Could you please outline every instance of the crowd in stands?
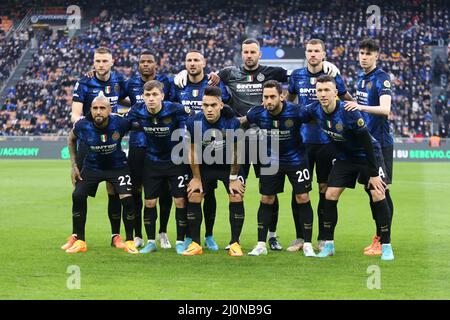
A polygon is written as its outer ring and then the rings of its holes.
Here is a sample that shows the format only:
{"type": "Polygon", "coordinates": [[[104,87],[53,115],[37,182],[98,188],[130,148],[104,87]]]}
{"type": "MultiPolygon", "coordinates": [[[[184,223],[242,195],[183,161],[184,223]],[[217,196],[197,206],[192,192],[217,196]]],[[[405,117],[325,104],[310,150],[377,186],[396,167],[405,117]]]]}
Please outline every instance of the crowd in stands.
{"type": "Polygon", "coordinates": [[[381,4],[380,29],[368,29],[366,8],[378,1],[340,1],[332,3],[323,1],[307,4],[293,0],[272,0],[264,2],[216,1],[212,4],[192,6],[192,1],[183,0],[163,3],[159,1],[140,1],[127,6],[116,0],[99,3],[100,13],[91,21],[89,30],[73,38],[69,38],[63,34],[40,33],[39,46],[31,64],[15,88],[11,88],[0,112],[0,134],[12,135],[67,134],[70,129],[71,90],[77,78],[91,68],[93,50],[99,46],[107,46],[113,50],[115,59],[115,69],[130,76],[135,70],[141,48],[150,48],[159,58],[159,68],[161,72],[173,74],[183,68],[183,60],[188,49],[196,49],[204,52],[210,70],[218,70],[225,66],[236,64],[235,55],[250,26],[260,25],[262,30],[259,40],[263,46],[281,46],[300,47],[311,38],[321,38],[327,43],[327,58],[339,67],[350,92],[354,95],[356,78],[359,71],[357,45],[362,38],[369,36],[380,40],[381,52],[379,65],[391,74],[394,93],[391,119],[396,136],[431,136],[432,121],[437,119],[438,127],[433,129],[443,136],[449,136],[450,86],[449,60],[431,61],[430,45],[440,43],[449,44],[449,10],[445,5],[445,1],[400,1],[388,4],[381,4]],[[433,85],[442,88],[440,96],[432,102],[431,95],[433,85]]]}

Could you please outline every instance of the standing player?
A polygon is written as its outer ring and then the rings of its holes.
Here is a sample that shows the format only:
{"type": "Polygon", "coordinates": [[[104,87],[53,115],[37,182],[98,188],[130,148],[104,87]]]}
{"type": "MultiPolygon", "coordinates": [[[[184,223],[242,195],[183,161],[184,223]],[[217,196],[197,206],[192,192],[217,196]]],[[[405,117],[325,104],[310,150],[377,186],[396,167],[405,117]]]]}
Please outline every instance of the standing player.
{"type": "Polygon", "coordinates": [[[322,250],[317,256],[322,258],[335,254],[334,243],[334,230],[337,223],[337,204],[340,196],[346,188],[354,188],[358,177],[360,182],[364,184],[374,204],[375,216],[380,227],[381,233],[382,253],[381,260],[393,260],[394,256],[390,242],[390,210],[385,195],[385,171],[380,144],[370,134],[360,111],[345,111],[345,103],[336,99],[337,91],[334,79],[328,76],[322,76],[317,79],[316,88],[317,101],[304,108],[304,121],[316,120],[332,140],[337,149],[337,156],[328,180],[328,187],[325,195],[324,212],[324,227],[326,242],[322,250]]]}
{"type": "Polygon", "coordinates": [[[243,252],[239,243],[239,239],[244,221],[245,214],[243,202],[243,195],[246,187],[239,177],[239,165],[237,161],[236,140],[233,135],[233,142],[227,141],[228,136],[225,132],[229,130],[233,132],[239,128],[240,124],[239,120],[232,115],[226,115],[221,112],[225,107],[221,99],[222,93],[219,87],[205,87],[202,103],[203,112],[197,113],[187,121],[186,126],[190,136],[189,158],[192,175],[192,179],[187,187],[188,197],[188,211],[187,216],[192,242],[182,254],[187,256],[203,254],[200,239],[200,229],[202,220],[201,203],[204,194],[209,192],[208,188],[217,184],[218,179],[222,181],[229,195],[229,213],[232,243],[228,251],[229,256],[242,256],[243,252]],[[216,160],[216,156],[221,158],[211,163],[207,163],[206,159],[200,158],[205,154],[209,154],[216,160]],[[233,160],[231,165],[226,159],[233,160]]]}
{"type": "Polygon", "coordinates": [[[175,165],[172,160],[172,148],[178,143],[171,140],[173,132],[178,129],[184,129],[186,120],[189,116],[190,110],[180,104],[164,101],[164,91],[162,82],[151,80],[144,85],[142,98],[144,102],[133,106],[127,116],[131,120],[138,123],[145,133],[146,137],[145,159],[144,163],[143,178],[145,197],[144,223],[149,243],[139,252],[146,253],[157,251],[155,240],[157,213],[156,203],[161,194],[162,185],[170,183],[170,191],[176,206],[177,236],[176,247],[177,253],[182,253],[184,249],[184,241],[186,226],[186,205],[185,200],[186,192],[185,183],[187,179],[186,165],[175,165]]]}
{"type": "Polygon", "coordinates": [[[303,246],[304,255],[308,257],[316,257],[311,244],[313,219],[313,212],[308,194],[311,189],[311,179],[306,157],[306,152],[300,136],[300,114],[298,105],[283,101],[281,84],[273,79],[264,83],[263,100],[263,105],[253,107],[247,114],[246,119],[251,124],[255,124],[260,128],[258,133],[277,139],[279,151],[275,152],[275,148],[270,148],[271,165],[278,164],[278,171],[272,175],[260,173],[260,185],[261,200],[258,212],[258,245],[248,254],[252,256],[267,255],[266,242],[267,232],[271,222],[274,211],[272,207],[275,201],[276,194],[283,192],[285,176],[287,176],[292,186],[299,215],[296,220],[302,221],[301,227],[305,242],[303,246]]]}
{"type": "MultiPolygon", "coordinates": [[[[110,102],[113,114],[117,112],[117,104],[129,105],[129,101],[125,100],[126,96],[125,90],[125,77],[121,74],[111,70],[113,63],[112,53],[108,48],[100,47],[94,51],[94,64],[95,76],[91,78],[84,76],[77,82],[74,88],[71,119],[73,124],[82,117],[88,115],[93,100],[101,92],[107,97],[110,102]]],[[[120,236],[121,203],[119,197],[115,192],[112,184],[107,181],[106,185],[108,196],[108,214],[111,225],[112,233],[111,245],[119,248],[123,248],[124,244],[120,236]]],[[[82,170],[83,162],[88,151],[87,147],[81,140],[77,147],[77,164],[79,169],[82,170]]]]}
{"type": "MultiPolygon", "coordinates": [[[[363,70],[358,77],[356,97],[358,101],[347,104],[346,109],[362,111],[367,126],[371,135],[380,143],[383,155],[384,162],[386,169],[386,181],[389,186],[392,183],[393,165],[393,152],[394,140],[390,128],[388,117],[390,113],[391,109],[392,94],[390,76],[376,65],[379,54],[379,46],[373,39],[365,39],[359,43],[359,63],[363,70]]],[[[376,223],[376,234],[373,238],[372,244],[364,249],[364,255],[382,255],[381,236],[381,227],[377,221],[373,200],[371,200],[370,205],[373,217],[376,223]]],[[[389,190],[387,187],[385,194],[390,209],[391,223],[394,209],[389,190]]]]}
{"type": "Polygon", "coordinates": [[[72,181],[75,188],[72,195],[73,205],[72,209],[73,233],[61,248],[68,253],[87,252],[87,246],[85,240],[85,228],[87,212],[87,196],[95,197],[99,182],[107,181],[111,184],[118,195],[123,206],[123,217],[126,233],[126,239],[124,250],[129,253],[138,253],[133,240],[134,204],[131,194],[132,186],[125,153],[121,149],[121,140],[131,127],[131,122],[116,115],[111,115],[111,106],[109,101],[105,96],[101,95],[92,100],[90,113],[87,117],[76,122],[68,138],[69,149],[72,166],[72,181]],[[77,140],[85,144],[87,151],[81,173],[77,164],[77,155],[76,146],[77,140]]]}
{"type": "MultiPolygon", "coordinates": [[[[306,149],[308,154],[309,170],[312,174],[316,168],[317,181],[319,189],[319,201],[317,210],[319,231],[317,239],[318,241],[318,249],[321,250],[324,244],[323,213],[323,207],[327,185],[328,176],[332,166],[332,162],[335,157],[335,150],[328,137],[316,123],[312,122],[301,126],[301,132],[302,140],[306,145],[306,149]]],[[[303,68],[294,70],[289,78],[288,101],[294,101],[298,96],[298,102],[300,106],[305,106],[317,100],[315,84],[318,77],[325,74],[324,70],[324,61],[326,54],[326,50],[324,42],[319,39],[312,39],[307,42],[305,56],[306,54],[307,66],[303,68]]],[[[304,241],[301,232],[300,222],[297,219],[295,199],[293,195],[292,200],[292,209],[294,216],[297,237],[286,250],[291,251],[297,251],[301,249],[304,241]]],[[[339,74],[334,77],[337,86],[339,98],[343,100],[352,100],[351,96],[347,91],[343,80],[339,74]]]]}
{"type": "MultiPolygon", "coordinates": [[[[142,198],[142,180],[145,156],[146,140],[145,133],[141,131],[131,131],[130,134],[128,159],[134,187],[133,196],[135,203],[136,210],[135,233],[135,243],[136,247],[141,247],[145,244],[142,239],[142,209],[143,205],[142,198]]],[[[143,102],[143,87],[145,83],[151,80],[157,80],[164,84],[164,99],[170,101],[171,84],[169,78],[165,75],[156,73],[156,60],[154,55],[147,51],[145,51],[140,54],[138,70],[140,73],[132,77],[126,82],[126,93],[130,99],[131,105],[143,102]]],[[[167,235],[167,228],[172,202],[172,198],[169,189],[169,184],[162,184],[159,200],[160,208],[160,224],[159,237],[161,248],[167,249],[172,247],[167,235]]]]}
{"type": "MultiPolygon", "coordinates": [[[[187,82],[186,86],[182,88],[172,85],[172,101],[181,103],[185,106],[190,108],[196,113],[201,112],[203,95],[209,81],[207,76],[204,72],[205,65],[205,60],[203,54],[196,50],[191,50],[186,54],[185,67],[188,73],[187,82]]],[[[217,205],[214,190],[218,187],[215,185],[208,188],[209,192],[205,194],[203,208],[205,224],[205,243],[207,248],[215,251],[219,249],[213,237],[213,228],[215,220],[217,205]]],[[[222,92],[222,101],[226,103],[230,100],[230,96],[222,82],[220,80],[219,87],[222,92]]],[[[185,243],[186,249],[192,240],[191,238],[186,238],[185,243]]]]}

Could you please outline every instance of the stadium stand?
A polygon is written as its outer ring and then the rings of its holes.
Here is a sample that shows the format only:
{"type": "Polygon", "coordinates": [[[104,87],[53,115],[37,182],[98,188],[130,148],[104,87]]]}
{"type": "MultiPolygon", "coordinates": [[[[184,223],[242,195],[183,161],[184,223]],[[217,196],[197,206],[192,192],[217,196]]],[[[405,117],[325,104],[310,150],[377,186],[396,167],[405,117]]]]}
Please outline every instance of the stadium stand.
{"type": "MultiPolygon", "coordinates": [[[[199,4],[194,7],[190,0],[166,2],[147,1],[126,5],[118,1],[104,1],[99,4],[99,13],[90,22],[87,30],[73,38],[43,30],[34,33],[39,45],[31,63],[15,87],[9,89],[8,94],[0,110],[0,135],[14,135],[67,134],[70,129],[71,90],[77,78],[89,69],[93,50],[100,45],[107,46],[113,50],[115,59],[115,69],[124,73],[128,76],[134,72],[140,50],[144,48],[152,50],[159,58],[159,71],[171,74],[178,72],[182,67],[185,54],[189,48],[202,50],[212,71],[235,63],[234,56],[240,49],[239,45],[244,38],[249,25],[261,24],[262,32],[258,38],[263,46],[281,46],[300,47],[311,38],[321,38],[326,42],[328,59],[339,67],[352,94],[355,90],[354,86],[358,70],[357,51],[357,42],[367,36],[380,39],[382,52],[380,66],[391,74],[394,86],[394,101],[391,119],[396,135],[402,137],[431,136],[431,122],[436,119],[441,137],[449,136],[450,114],[450,80],[449,60],[435,62],[433,71],[429,46],[438,42],[449,43],[449,10],[444,1],[399,1],[382,5],[381,29],[377,31],[367,30],[365,8],[372,4],[367,1],[341,1],[331,4],[323,0],[308,4],[293,0],[271,0],[261,6],[260,2],[216,1],[212,4],[199,4]],[[433,81],[443,89],[438,98],[431,101],[433,81]]],[[[13,63],[9,62],[11,50],[2,41],[0,74],[13,63]]],[[[19,35],[12,47],[21,43],[19,35]]]]}

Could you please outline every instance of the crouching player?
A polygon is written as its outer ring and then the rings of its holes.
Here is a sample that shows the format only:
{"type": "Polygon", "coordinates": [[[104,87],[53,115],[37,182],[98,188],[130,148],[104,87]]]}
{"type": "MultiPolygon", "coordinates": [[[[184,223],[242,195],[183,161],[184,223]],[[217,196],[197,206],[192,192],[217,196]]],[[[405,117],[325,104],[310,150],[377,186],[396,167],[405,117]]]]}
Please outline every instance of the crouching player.
{"type": "Polygon", "coordinates": [[[123,217],[126,233],[125,251],[134,254],[139,253],[134,244],[133,238],[134,218],[134,204],[131,194],[132,187],[130,175],[125,153],[121,149],[121,141],[123,137],[131,128],[131,122],[117,115],[112,115],[110,102],[105,96],[100,95],[92,101],[89,115],[75,123],[74,127],[69,136],[68,142],[72,167],[72,182],[75,188],[72,194],[72,211],[73,233],[61,248],[68,253],[87,252],[85,237],[85,228],[87,212],[87,196],[95,197],[98,185],[102,181],[110,182],[114,187],[116,193],[118,193],[123,207],[123,217]],[[85,158],[81,174],[76,163],[77,154],[76,147],[77,139],[84,143],[88,148],[88,153],[85,158]]]}
{"type": "Polygon", "coordinates": [[[340,196],[346,188],[354,188],[358,177],[370,194],[377,222],[380,226],[382,249],[381,260],[393,260],[394,256],[390,241],[390,211],[385,194],[386,184],[385,167],[380,145],[370,134],[365,124],[363,117],[359,111],[346,111],[344,102],[336,100],[337,92],[336,85],[333,79],[328,76],[322,76],[317,79],[316,90],[318,101],[308,105],[305,109],[305,114],[309,114],[310,120],[315,119],[329,136],[337,149],[337,157],[329,177],[324,206],[324,226],[326,242],[318,257],[326,257],[334,254],[334,230],[337,223],[337,204],[340,196]]]}
{"type": "Polygon", "coordinates": [[[182,157],[172,150],[178,145],[177,139],[172,140],[172,136],[176,130],[184,131],[186,121],[190,114],[190,109],[182,105],[164,100],[164,84],[156,80],[151,80],[144,84],[142,97],[144,101],[133,106],[126,116],[145,133],[146,143],[143,179],[145,197],[144,224],[147,235],[147,244],[139,253],[148,253],[158,251],[155,242],[157,214],[156,203],[164,189],[165,185],[170,184],[170,192],[174,200],[176,208],[177,235],[176,250],[180,255],[184,250],[184,241],[186,230],[186,204],[185,200],[186,192],[185,184],[188,177],[186,165],[174,163],[175,157],[182,157]]]}
{"type": "Polygon", "coordinates": [[[261,167],[260,182],[259,182],[261,198],[258,214],[258,245],[248,254],[254,256],[267,255],[266,242],[268,229],[273,223],[273,208],[277,194],[284,191],[285,175],[292,185],[298,210],[296,210],[304,238],[303,252],[306,257],[316,257],[311,244],[313,219],[313,212],[310,201],[309,194],[311,190],[311,179],[307,164],[307,157],[305,147],[301,142],[300,129],[301,124],[299,112],[300,108],[294,104],[284,101],[281,84],[274,80],[268,80],[263,87],[263,105],[254,107],[250,109],[243,121],[247,121],[258,126],[260,134],[266,136],[268,145],[270,135],[270,165],[275,172],[271,173],[263,173],[270,168],[261,167]],[[272,143],[278,143],[278,150],[272,143]]]}
{"type": "Polygon", "coordinates": [[[199,255],[203,253],[200,241],[200,232],[202,220],[202,212],[201,203],[206,193],[210,192],[210,187],[216,185],[218,181],[222,181],[229,195],[229,219],[231,227],[231,244],[227,254],[231,256],[244,256],[239,241],[243,225],[245,214],[243,202],[245,187],[242,175],[239,175],[239,165],[237,159],[237,140],[234,134],[241,124],[233,114],[225,113],[229,108],[223,106],[221,89],[217,87],[206,87],[202,101],[202,112],[198,113],[187,121],[186,125],[190,142],[189,159],[192,172],[192,179],[187,187],[188,197],[188,210],[187,214],[188,224],[191,234],[192,242],[182,254],[186,256],[199,255]],[[229,131],[233,132],[233,142],[227,141],[229,131]],[[211,155],[213,161],[201,158],[202,155],[211,155]]]}

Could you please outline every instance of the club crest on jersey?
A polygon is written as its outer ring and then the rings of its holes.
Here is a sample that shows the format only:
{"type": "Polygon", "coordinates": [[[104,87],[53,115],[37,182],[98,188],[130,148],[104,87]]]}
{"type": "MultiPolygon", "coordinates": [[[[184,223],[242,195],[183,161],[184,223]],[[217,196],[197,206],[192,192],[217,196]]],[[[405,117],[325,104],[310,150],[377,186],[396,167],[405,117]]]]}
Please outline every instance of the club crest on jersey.
{"type": "Polygon", "coordinates": [[[292,119],[289,119],[285,121],[285,124],[286,128],[291,128],[293,125],[294,124],[292,119]]]}
{"type": "Polygon", "coordinates": [[[264,74],[260,73],[259,73],[257,77],[257,79],[259,82],[263,82],[265,79],[265,78],[264,74]]]}
{"type": "Polygon", "coordinates": [[[310,78],[310,83],[311,85],[315,85],[317,81],[318,80],[314,77],[310,78]]]}
{"type": "Polygon", "coordinates": [[[193,98],[194,97],[198,97],[199,93],[199,90],[193,90],[192,93],[193,98]]]}
{"type": "Polygon", "coordinates": [[[112,139],[115,141],[119,140],[120,136],[119,132],[115,131],[112,135],[112,139]]]}
{"type": "Polygon", "coordinates": [[[390,88],[391,86],[390,81],[386,80],[383,82],[383,84],[386,88],[390,88]]]}
{"type": "Polygon", "coordinates": [[[357,125],[360,127],[363,127],[365,123],[363,119],[361,118],[360,117],[357,121],[357,125]]]}
{"type": "Polygon", "coordinates": [[[272,125],[274,128],[279,128],[279,124],[280,124],[278,120],[273,120],[272,125]]]}
{"type": "Polygon", "coordinates": [[[253,78],[254,80],[253,75],[247,75],[246,77],[246,81],[249,82],[253,82],[253,78]]]}
{"type": "Polygon", "coordinates": [[[168,124],[172,122],[172,117],[168,116],[170,117],[167,117],[163,118],[162,122],[167,125],[168,124]]]}
{"type": "Polygon", "coordinates": [[[343,130],[343,127],[342,123],[337,123],[335,127],[336,127],[336,130],[340,132],[341,131],[343,130]]]}
{"type": "Polygon", "coordinates": [[[104,144],[107,140],[107,135],[106,134],[102,134],[101,136],[100,134],[100,139],[104,144]]]}
{"type": "Polygon", "coordinates": [[[111,86],[106,86],[105,88],[105,92],[106,94],[110,94],[111,92],[111,86]]]}
{"type": "Polygon", "coordinates": [[[370,90],[372,87],[372,82],[368,82],[367,84],[367,88],[370,90]]]}
{"type": "Polygon", "coordinates": [[[117,83],[114,87],[114,89],[116,93],[120,92],[120,85],[118,84],[117,83]]]}

